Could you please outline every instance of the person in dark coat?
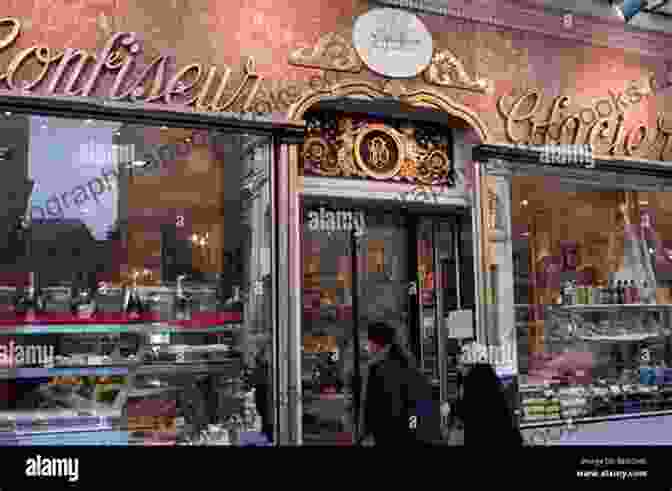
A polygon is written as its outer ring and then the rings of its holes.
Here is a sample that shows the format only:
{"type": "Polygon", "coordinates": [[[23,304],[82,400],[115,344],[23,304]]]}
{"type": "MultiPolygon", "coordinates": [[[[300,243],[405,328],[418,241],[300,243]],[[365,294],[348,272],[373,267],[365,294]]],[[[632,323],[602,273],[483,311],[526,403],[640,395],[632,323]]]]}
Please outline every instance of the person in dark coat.
{"type": "Polygon", "coordinates": [[[439,404],[433,400],[432,385],[418,369],[412,357],[399,341],[394,328],[382,321],[370,325],[368,329],[369,352],[373,355],[366,384],[364,404],[364,429],[360,441],[365,440],[369,435],[373,438],[375,446],[387,446],[429,444],[438,442],[440,438],[440,419],[439,404]]]}
{"type": "Polygon", "coordinates": [[[252,384],[255,389],[255,405],[262,422],[262,432],[268,441],[272,444],[274,435],[273,414],[272,391],[270,354],[271,344],[267,341],[260,350],[255,359],[255,367],[252,373],[251,378],[252,384]]]}
{"type": "Polygon", "coordinates": [[[491,365],[486,363],[480,363],[474,365],[464,379],[464,395],[456,409],[464,425],[464,435],[465,445],[476,446],[483,448],[498,446],[520,447],[524,442],[515,422],[511,408],[507,401],[502,383],[491,365]]]}

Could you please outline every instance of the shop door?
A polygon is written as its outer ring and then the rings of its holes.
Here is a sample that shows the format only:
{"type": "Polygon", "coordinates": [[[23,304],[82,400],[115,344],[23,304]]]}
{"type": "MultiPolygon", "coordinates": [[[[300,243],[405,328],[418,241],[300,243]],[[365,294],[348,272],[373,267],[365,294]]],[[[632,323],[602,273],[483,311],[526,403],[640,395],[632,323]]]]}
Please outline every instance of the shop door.
{"type": "Polygon", "coordinates": [[[473,308],[473,261],[470,256],[470,231],[463,232],[462,221],[455,217],[450,220],[406,215],[399,210],[383,211],[306,205],[303,210],[303,317],[302,321],[303,351],[302,361],[303,427],[303,444],[350,445],[356,440],[361,422],[362,380],[366,379],[369,360],[366,329],[368,321],[384,319],[398,327],[402,341],[408,344],[426,374],[435,384],[437,401],[449,398],[451,391],[450,332],[441,333],[457,310],[473,308]],[[358,312],[358,322],[353,321],[353,309],[358,312]]]}
{"type": "Polygon", "coordinates": [[[413,283],[409,317],[413,348],[420,362],[421,369],[434,385],[436,400],[454,402],[458,392],[459,356],[462,344],[475,339],[475,294],[473,242],[469,217],[456,215],[451,217],[434,218],[420,217],[411,225],[411,232],[415,238],[415,262],[411,264],[416,276],[413,283]]]}

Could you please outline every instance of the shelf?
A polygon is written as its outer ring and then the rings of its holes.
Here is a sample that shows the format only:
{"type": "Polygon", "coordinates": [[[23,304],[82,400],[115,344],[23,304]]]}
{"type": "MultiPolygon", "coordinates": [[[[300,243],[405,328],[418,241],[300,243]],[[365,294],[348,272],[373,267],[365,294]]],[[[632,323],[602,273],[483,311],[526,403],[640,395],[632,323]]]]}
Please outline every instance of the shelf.
{"type": "Polygon", "coordinates": [[[242,323],[242,315],[237,312],[192,312],[190,320],[178,320],[162,318],[161,314],[153,313],[143,314],[139,317],[132,317],[119,313],[100,313],[91,318],[80,318],[68,313],[47,314],[39,315],[33,319],[28,319],[24,316],[5,312],[0,315],[0,332],[20,326],[105,326],[126,326],[130,327],[144,324],[157,323],[162,323],[179,328],[193,328],[206,327],[214,325],[236,325],[242,323]]]}
{"type": "Polygon", "coordinates": [[[578,305],[566,306],[562,305],[552,306],[547,306],[553,309],[557,309],[571,311],[577,311],[581,312],[586,311],[627,311],[631,310],[635,311],[640,310],[663,310],[672,309],[672,305],[664,304],[597,304],[593,305],[578,305]]]}
{"type": "Polygon", "coordinates": [[[124,333],[153,334],[182,333],[186,334],[191,333],[217,333],[235,331],[241,328],[230,325],[222,325],[206,327],[189,327],[172,325],[167,323],[157,323],[153,324],[86,324],[64,325],[38,325],[0,326],[0,335],[6,334],[25,335],[52,334],[119,334],[124,333]]]}
{"type": "Polygon", "coordinates": [[[608,336],[586,336],[578,335],[577,337],[582,340],[586,341],[603,342],[638,342],[643,341],[649,339],[660,337],[662,335],[650,334],[622,334],[624,335],[608,336]]]}
{"type": "Polygon", "coordinates": [[[565,418],[531,422],[520,422],[520,429],[527,429],[554,426],[563,426],[568,424],[571,419],[571,424],[587,424],[610,421],[618,421],[635,419],[660,416],[672,415],[672,410],[659,410],[655,411],[648,411],[626,414],[610,415],[591,417],[565,418]]]}
{"type": "Polygon", "coordinates": [[[184,363],[162,364],[141,365],[134,370],[135,374],[140,375],[160,375],[183,374],[205,373],[212,374],[216,374],[229,373],[232,369],[240,371],[239,363],[234,360],[225,362],[197,363],[184,363]]]}
{"type": "Polygon", "coordinates": [[[160,363],[153,363],[142,364],[134,363],[98,366],[76,367],[31,367],[4,369],[0,369],[0,380],[55,377],[100,376],[124,376],[134,373],[141,375],[152,374],[179,373],[199,373],[203,372],[214,373],[226,372],[239,361],[235,360],[204,362],[160,363]]]}

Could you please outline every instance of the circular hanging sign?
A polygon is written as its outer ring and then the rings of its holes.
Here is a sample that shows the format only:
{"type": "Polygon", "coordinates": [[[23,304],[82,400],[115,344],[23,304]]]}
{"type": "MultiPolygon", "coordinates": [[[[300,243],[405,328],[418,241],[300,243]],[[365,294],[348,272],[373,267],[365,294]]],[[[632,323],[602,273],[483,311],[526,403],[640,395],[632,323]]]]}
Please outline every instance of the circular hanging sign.
{"type": "Polygon", "coordinates": [[[355,142],[355,155],[358,166],[370,177],[376,179],[389,179],[397,174],[405,157],[403,143],[393,130],[382,126],[372,126],[360,132],[355,142]]]}
{"type": "Polygon", "coordinates": [[[392,78],[412,78],[424,71],[431,62],[433,51],[433,40],[429,31],[418,17],[406,11],[388,8],[371,10],[357,19],[353,29],[353,46],[364,63],[373,71],[381,75],[392,78]]]}

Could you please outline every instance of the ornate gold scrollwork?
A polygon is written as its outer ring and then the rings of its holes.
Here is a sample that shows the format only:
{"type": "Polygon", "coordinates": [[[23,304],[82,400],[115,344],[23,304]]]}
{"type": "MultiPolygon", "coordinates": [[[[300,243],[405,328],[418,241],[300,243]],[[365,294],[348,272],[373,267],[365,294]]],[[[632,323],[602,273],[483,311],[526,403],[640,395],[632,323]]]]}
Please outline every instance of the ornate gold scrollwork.
{"type": "Polygon", "coordinates": [[[451,168],[451,161],[447,154],[439,150],[433,150],[425,157],[417,162],[417,178],[423,183],[430,184],[447,179],[451,168]]]}
{"type": "Polygon", "coordinates": [[[324,139],[320,137],[309,137],[304,141],[303,148],[303,158],[308,161],[314,164],[313,170],[319,175],[333,177],[341,174],[341,168],[337,158],[330,144],[324,139]]]}
{"type": "Polygon", "coordinates": [[[289,57],[289,63],[293,65],[344,72],[359,73],[362,68],[362,63],[351,43],[338,33],[330,33],[321,37],[315,46],[300,48],[292,52],[289,57]]]}
{"type": "Polygon", "coordinates": [[[371,125],[358,133],[355,142],[355,159],[360,169],[368,176],[375,179],[390,179],[398,174],[405,159],[405,147],[402,137],[394,129],[381,125],[371,125]]]}
{"type": "Polygon", "coordinates": [[[427,82],[435,85],[470,90],[483,93],[490,93],[494,89],[492,81],[480,78],[475,80],[467,73],[461,61],[449,50],[444,50],[435,54],[430,65],[424,73],[424,77],[427,82]]]}

